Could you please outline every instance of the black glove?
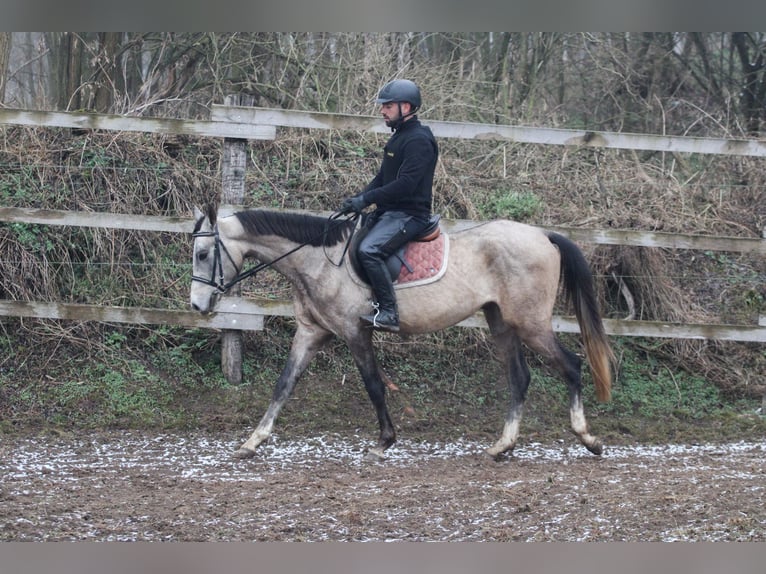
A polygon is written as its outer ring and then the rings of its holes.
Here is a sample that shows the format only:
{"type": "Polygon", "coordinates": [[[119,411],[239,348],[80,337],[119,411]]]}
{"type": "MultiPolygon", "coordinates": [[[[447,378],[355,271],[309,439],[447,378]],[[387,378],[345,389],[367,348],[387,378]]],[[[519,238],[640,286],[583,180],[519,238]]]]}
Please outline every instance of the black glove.
{"type": "Polygon", "coordinates": [[[362,194],[351,198],[346,198],[343,202],[340,209],[341,213],[348,213],[352,211],[357,213],[361,213],[367,205],[367,203],[362,194]]]}

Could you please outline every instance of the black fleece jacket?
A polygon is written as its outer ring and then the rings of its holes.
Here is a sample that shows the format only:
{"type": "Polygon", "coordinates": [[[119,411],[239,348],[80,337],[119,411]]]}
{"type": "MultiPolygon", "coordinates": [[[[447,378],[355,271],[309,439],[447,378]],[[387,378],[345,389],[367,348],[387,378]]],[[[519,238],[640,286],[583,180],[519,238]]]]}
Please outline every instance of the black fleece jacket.
{"type": "Polygon", "coordinates": [[[378,173],[361,193],[368,205],[375,204],[378,212],[399,211],[426,219],[431,216],[433,178],[438,156],[438,146],[430,129],[413,116],[410,120],[401,123],[384,147],[384,156],[378,173]]]}

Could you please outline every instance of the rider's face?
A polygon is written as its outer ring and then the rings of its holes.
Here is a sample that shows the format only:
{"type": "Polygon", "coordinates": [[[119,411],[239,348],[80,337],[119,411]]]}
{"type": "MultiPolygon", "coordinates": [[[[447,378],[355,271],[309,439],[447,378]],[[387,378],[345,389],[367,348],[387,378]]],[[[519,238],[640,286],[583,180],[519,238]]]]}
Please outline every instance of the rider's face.
{"type": "Polygon", "coordinates": [[[386,123],[389,127],[400,119],[402,115],[408,114],[411,110],[411,104],[408,102],[386,102],[381,105],[380,111],[386,123]],[[401,115],[400,112],[400,105],[401,107],[401,115]]]}

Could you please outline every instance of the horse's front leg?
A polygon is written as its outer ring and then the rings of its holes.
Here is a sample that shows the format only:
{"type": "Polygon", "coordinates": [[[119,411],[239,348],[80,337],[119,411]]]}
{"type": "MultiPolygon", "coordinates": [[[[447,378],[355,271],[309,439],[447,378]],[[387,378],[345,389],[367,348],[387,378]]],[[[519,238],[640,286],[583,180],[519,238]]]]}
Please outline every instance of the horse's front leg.
{"type": "Polygon", "coordinates": [[[372,344],[371,331],[361,333],[354,341],[347,341],[358,369],[362,377],[368,395],[375,409],[379,423],[380,433],[376,446],[368,450],[368,457],[375,459],[383,459],[384,451],[390,447],[396,440],[395,430],[388,412],[385,393],[386,385],[381,375],[381,371],[377,362],[372,344]]]}
{"type": "Polygon", "coordinates": [[[270,436],[279,413],[290,396],[298,380],[316,354],[331,337],[331,333],[314,324],[300,323],[292,342],[291,350],[286,364],[276,383],[271,401],[266,412],[250,437],[233,455],[237,458],[252,458],[255,454],[255,449],[270,436]]]}

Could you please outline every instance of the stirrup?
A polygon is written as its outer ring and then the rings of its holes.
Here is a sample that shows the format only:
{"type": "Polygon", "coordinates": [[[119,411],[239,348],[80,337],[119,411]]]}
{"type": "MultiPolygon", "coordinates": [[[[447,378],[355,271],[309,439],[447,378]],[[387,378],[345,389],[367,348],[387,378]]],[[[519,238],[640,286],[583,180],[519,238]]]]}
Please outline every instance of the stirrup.
{"type": "Polygon", "coordinates": [[[383,323],[378,323],[378,318],[381,313],[379,302],[371,302],[374,309],[374,313],[370,315],[364,315],[359,318],[371,324],[372,328],[390,331],[393,332],[399,332],[399,327],[398,318],[395,312],[392,317],[397,322],[389,324],[383,323]]]}

